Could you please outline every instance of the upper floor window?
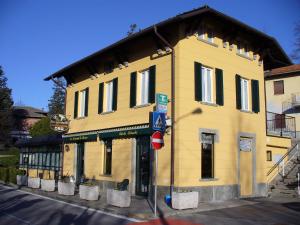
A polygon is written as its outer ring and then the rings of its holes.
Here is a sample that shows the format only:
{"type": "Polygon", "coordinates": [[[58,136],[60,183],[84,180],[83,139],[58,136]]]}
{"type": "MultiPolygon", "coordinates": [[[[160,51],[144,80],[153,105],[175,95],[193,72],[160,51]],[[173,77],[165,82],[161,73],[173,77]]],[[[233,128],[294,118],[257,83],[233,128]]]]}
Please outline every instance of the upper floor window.
{"type": "Polygon", "coordinates": [[[146,70],[140,73],[139,74],[140,85],[139,98],[140,100],[139,105],[144,105],[149,103],[149,70],[146,70]]]}
{"type": "Polygon", "coordinates": [[[104,111],[108,112],[112,111],[113,101],[113,82],[111,81],[109,82],[107,82],[106,85],[106,110],[104,111]]]}
{"type": "Polygon", "coordinates": [[[118,78],[117,78],[105,83],[100,83],[99,86],[98,106],[98,114],[100,114],[104,112],[112,112],[117,110],[117,105],[118,95],[117,97],[118,89],[118,78]]]}
{"type": "Polygon", "coordinates": [[[202,67],[202,101],[210,103],[214,102],[213,101],[213,88],[212,73],[212,69],[206,67],[202,67]]]}
{"type": "Polygon", "coordinates": [[[84,117],[88,116],[88,106],[89,92],[89,88],[87,88],[85,89],[80,91],[76,91],[75,93],[74,104],[74,118],[80,117],[84,117]]]}
{"type": "Polygon", "coordinates": [[[146,105],[149,103],[154,103],[155,101],[155,89],[156,71],[156,67],[154,66],[149,67],[149,68],[138,73],[137,72],[133,72],[131,73],[130,82],[130,107],[132,108],[136,106],[141,106],[146,105]]]}
{"type": "Polygon", "coordinates": [[[86,90],[83,90],[79,92],[79,106],[80,104],[79,111],[79,117],[84,117],[85,115],[85,111],[86,107],[85,109],[86,101],[86,90]]]}
{"type": "Polygon", "coordinates": [[[277,80],[279,81],[274,81],[274,95],[284,94],[284,81],[282,80],[277,80]]]}
{"type": "Polygon", "coordinates": [[[248,111],[249,109],[249,81],[247,79],[241,78],[241,109],[244,110],[248,111]]]}
{"type": "Polygon", "coordinates": [[[211,43],[214,43],[214,38],[213,31],[210,29],[208,29],[207,34],[207,41],[211,43]]]}

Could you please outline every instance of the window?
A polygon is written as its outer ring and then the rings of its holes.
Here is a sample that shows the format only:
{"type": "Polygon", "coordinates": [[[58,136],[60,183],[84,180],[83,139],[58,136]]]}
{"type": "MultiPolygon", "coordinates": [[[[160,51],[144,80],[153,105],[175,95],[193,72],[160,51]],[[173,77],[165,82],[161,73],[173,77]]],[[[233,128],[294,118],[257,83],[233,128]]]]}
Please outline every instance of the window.
{"type": "Polygon", "coordinates": [[[104,152],[104,161],[103,174],[107,175],[111,175],[112,163],[112,140],[107,140],[105,141],[104,152]]]}
{"type": "Polygon", "coordinates": [[[112,111],[113,101],[113,82],[111,81],[109,82],[107,82],[106,85],[106,112],[108,112],[112,111]]]}
{"type": "Polygon", "coordinates": [[[140,73],[140,105],[143,105],[148,104],[149,88],[149,70],[146,70],[140,73]]]}
{"type": "Polygon", "coordinates": [[[243,50],[241,45],[239,42],[237,45],[237,53],[239,54],[243,54],[243,50]]]}
{"type": "Polygon", "coordinates": [[[275,128],[278,129],[286,128],[286,123],[285,114],[275,114],[275,128]]]}
{"type": "Polygon", "coordinates": [[[212,93],[213,93],[212,88],[213,90],[212,83],[212,69],[204,67],[202,67],[202,101],[205,102],[211,103],[213,102],[212,93]]]}
{"type": "Polygon", "coordinates": [[[202,135],[201,158],[201,178],[204,179],[214,178],[214,134],[207,133],[203,133],[200,135],[202,135]]]}
{"type": "Polygon", "coordinates": [[[211,43],[215,42],[214,41],[214,38],[212,30],[209,29],[207,33],[207,41],[211,43]]]}
{"type": "Polygon", "coordinates": [[[248,57],[250,56],[249,51],[248,45],[245,45],[244,51],[244,55],[248,57]]]}
{"type": "Polygon", "coordinates": [[[267,151],[267,161],[272,161],[272,151],[267,151]]]}
{"type": "Polygon", "coordinates": [[[274,95],[284,94],[284,81],[282,80],[277,80],[279,81],[274,81],[274,95]]]}
{"type": "Polygon", "coordinates": [[[82,90],[84,91],[80,91],[79,94],[79,101],[80,105],[79,112],[79,117],[84,117],[85,115],[85,106],[86,102],[85,104],[86,96],[86,90],[82,90]]]}
{"type": "Polygon", "coordinates": [[[249,81],[246,79],[241,78],[241,109],[244,110],[248,111],[249,109],[249,81]]]}

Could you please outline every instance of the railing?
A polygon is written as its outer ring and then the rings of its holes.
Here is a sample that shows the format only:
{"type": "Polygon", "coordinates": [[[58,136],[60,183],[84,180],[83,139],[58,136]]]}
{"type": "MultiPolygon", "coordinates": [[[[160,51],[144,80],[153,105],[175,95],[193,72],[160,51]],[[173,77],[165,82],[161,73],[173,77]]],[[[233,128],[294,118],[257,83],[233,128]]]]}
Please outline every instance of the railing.
{"type": "Polygon", "coordinates": [[[297,157],[298,157],[299,160],[300,158],[299,144],[297,143],[274,164],[267,173],[267,176],[269,176],[277,167],[278,171],[278,175],[279,174],[284,177],[287,171],[285,171],[285,169],[290,162],[291,164],[291,160],[297,157]]]}
{"type": "Polygon", "coordinates": [[[282,105],[282,112],[287,113],[299,113],[300,111],[300,92],[296,93],[291,94],[291,98],[288,100],[283,102],[282,105]]]}
{"type": "Polygon", "coordinates": [[[269,112],[267,112],[266,129],[267,127],[267,135],[270,135],[284,137],[296,137],[296,126],[295,117],[284,115],[286,114],[280,114],[269,112]]]}

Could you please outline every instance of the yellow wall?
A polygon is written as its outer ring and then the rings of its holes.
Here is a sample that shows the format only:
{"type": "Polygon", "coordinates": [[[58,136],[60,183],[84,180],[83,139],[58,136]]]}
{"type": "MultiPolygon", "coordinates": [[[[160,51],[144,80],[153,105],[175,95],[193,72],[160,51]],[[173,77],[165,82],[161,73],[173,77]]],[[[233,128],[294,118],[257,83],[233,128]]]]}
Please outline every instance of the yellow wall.
{"type": "MultiPolygon", "coordinates": [[[[185,187],[194,186],[225,185],[238,184],[238,133],[243,132],[255,134],[256,138],[256,183],[266,183],[266,140],[265,117],[264,81],[263,65],[259,65],[258,58],[253,61],[253,52],[250,53],[251,60],[236,54],[236,44],[231,51],[228,45],[225,49],[220,38],[221,34],[216,34],[215,43],[216,47],[198,40],[196,36],[185,37],[181,31],[182,38],[175,46],[176,59],[175,68],[176,85],[175,150],[175,186],[185,187]],[[194,101],[194,61],[199,62],[214,69],[219,68],[223,70],[224,86],[224,106],[208,105],[194,101]],[[236,73],[246,78],[259,80],[260,110],[258,114],[250,112],[242,112],[236,109],[236,101],[235,78],[236,73]],[[201,168],[201,144],[199,140],[199,128],[217,129],[219,133],[219,142],[215,144],[215,180],[211,181],[200,180],[201,168]],[[195,109],[200,109],[201,113],[193,113],[195,109]]],[[[128,67],[121,69],[115,68],[113,72],[105,75],[101,73],[98,78],[90,79],[88,74],[83,74],[74,85],[67,90],[67,116],[71,120],[69,133],[79,132],[135,124],[148,123],[148,113],[154,110],[154,104],[140,108],[129,109],[130,87],[130,72],[139,71],[156,64],[156,92],[171,95],[171,87],[170,54],[160,57],[155,54],[157,48],[147,39],[143,43],[137,42],[135,46],[137,54],[133,55],[128,67]],[[119,79],[118,96],[118,108],[116,112],[98,116],[98,86],[100,82],[107,82],[116,77],[119,79]],[[87,118],[73,119],[74,103],[74,93],[87,87],[90,91],[89,102],[89,114],[87,118]]],[[[113,144],[113,165],[111,177],[101,175],[102,166],[103,147],[100,141],[86,144],[86,174],[89,178],[94,177],[101,180],[119,181],[125,178],[131,177],[132,139],[114,139],[113,144]]],[[[170,137],[168,133],[165,137],[165,147],[159,151],[159,168],[158,185],[170,185],[170,137]]],[[[64,154],[64,173],[73,174],[74,147],[70,147],[70,151],[64,154]]],[[[252,165],[252,157],[240,156],[240,160],[252,165]]],[[[251,110],[251,84],[249,96],[251,110]]],[[[244,169],[252,171],[252,166],[244,169]]],[[[245,190],[246,195],[253,190],[245,190]]],[[[185,30],[184,24],[180,30],[185,30]]],[[[168,107],[170,117],[170,103],[168,107]]]]}

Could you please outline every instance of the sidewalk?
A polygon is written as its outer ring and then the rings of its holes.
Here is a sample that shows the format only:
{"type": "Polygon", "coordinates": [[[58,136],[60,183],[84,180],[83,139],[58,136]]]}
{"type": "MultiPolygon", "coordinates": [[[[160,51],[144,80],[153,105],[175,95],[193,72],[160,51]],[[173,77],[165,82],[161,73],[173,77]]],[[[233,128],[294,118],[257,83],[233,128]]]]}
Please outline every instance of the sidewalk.
{"type": "MultiPolygon", "coordinates": [[[[26,187],[20,187],[20,188],[16,185],[10,185],[10,186],[20,190],[54,199],[90,208],[96,209],[115,214],[133,218],[143,220],[147,220],[155,218],[152,210],[147,200],[143,198],[132,196],[131,206],[128,208],[121,208],[112,206],[106,204],[106,195],[101,192],[99,200],[95,201],[88,201],[80,199],[77,191],[74,196],[68,196],[58,195],[57,191],[53,192],[46,192],[39,189],[33,189],[26,187]]],[[[250,205],[257,204],[256,202],[244,200],[236,199],[238,200],[232,200],[219,202],[203,203],[199,203],[199,207],[196,209],[179,210],[175,210],[168,206],[168,205],[161,201],[158,202],[158,210],[159,216],[164,218],[172,216],[190,214],[198,212],[210,211],[212,210],[228,208],[250,205]]]]}

